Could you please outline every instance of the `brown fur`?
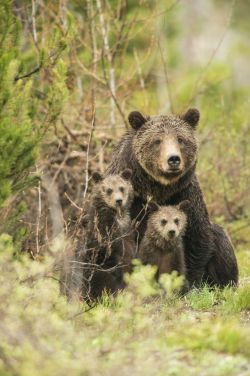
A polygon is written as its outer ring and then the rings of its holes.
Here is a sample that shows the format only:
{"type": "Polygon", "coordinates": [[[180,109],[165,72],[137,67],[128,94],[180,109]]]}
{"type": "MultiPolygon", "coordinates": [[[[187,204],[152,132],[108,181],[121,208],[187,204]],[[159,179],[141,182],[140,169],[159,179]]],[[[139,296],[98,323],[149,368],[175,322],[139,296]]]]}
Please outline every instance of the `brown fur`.
{"type": "MultiPolygon", "coordinates": [[[[183,237],[185,232],[187,221],[187,217],[182,208],[184,207],[184,203],[177,206],[163,206],[157,209],[154,213],[150,215],[147,224],[147,229],[139,247],[139,256],[143,263],[144,264],[149,264],[157,266],[156,280],[159,280],[160,275],[164,273],[170,273],[175,270],[180,275],[186,276],[186,270],[184,254],[183,237]],[[175,233],[171,238],[171,231],[175,233]]],[[[188,288],[188,284],[186,280],[182,292],[186,292],[188,288]]]]}
{"type": "Polygon", "coordinates": [[[87,224],[85,238],[79,242],[76,260],[83,265],[82,278],[82,298],[86,300],[91,300],[99,298],[105,289],[109,293],[114,293],[124,287],[123,274],[131,269],[131,261],[134,255],[135,248],[131,228],[131,221],[129,211],[133,198],[133,189],[129,180],[131,175],[127,170],[120,175],[115,175],[109,176],[103,179],[98,173],[94,175],[96,182],[91,198],[86,220],[87,224]],[[120,200],[119,205],[116,200],[120,200]]]}
{"type": "Polygon", "coordinates": [[[138,224],[137,228],[139,241],[141,240],[146,229],[147,219],[146,203],[150,197],[160,205],[176,205],[185,200],[190,200],[187,228],[183,241],[186,249],[185,253],[188,279],[191,284],[199,285],[205,281],[222,287],[229,284],[237,284],[238,278],[238,268],[233,248],[223,229],[218,230],[217,226],[210,222],[208,213],[195,171],[196,166],[198,146],[195,131],[199,118],[199,112],[194,109],[190,109],[182,116],[169,115],[165,116],[144,117],[139,112],[134,112],[129,115],[129,121],[132,128],[122,139],[115,149],[111,163],[108,169],[108,174],[118,173],[126,168],[133,170],[132,183],[135,194],[131,210],[131,218],[137,220],[138,224]],[[179,167],[174,169],[169,166],[169,159],[172,154],[177,155],[180,160],[179,167]]]}

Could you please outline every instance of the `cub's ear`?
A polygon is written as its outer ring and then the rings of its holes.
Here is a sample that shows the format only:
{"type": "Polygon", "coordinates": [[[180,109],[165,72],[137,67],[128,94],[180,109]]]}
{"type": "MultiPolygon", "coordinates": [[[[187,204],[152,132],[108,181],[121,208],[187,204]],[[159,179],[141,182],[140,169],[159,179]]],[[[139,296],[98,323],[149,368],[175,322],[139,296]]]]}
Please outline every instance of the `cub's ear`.
{"type": "Polygon", "coordinates": [[[160,207],[156,202],[152,201],[151,200],[148,204],[148,212],[151,213],[155,212],[160,209],[160,207]]]}
{"type": "Polygon", "coordinates": [[[193,108],[190,109],[189,108],[185,114],[181,116],[181,119],[185,121],[194,128],[197,126],[200,116],[200,114],[198,110],[193,108]]]}
{"type": "Polygon", "coordinates": [[[126,180],[130,180],[132,175],[132,170],[130,169],[126,169],[122,171],[121,176],[122,178],[126,180]]]}
{"type": "Polygon", "coordinates": [[[103,179],[102,175],[98,172],[94,172],[92,175],[92,178],[95,183],[97,183],[103,180],[103,179]]]}
{"type": "Polygon", "coordinates": [[[187,212],[190,207],[190,202],[189,200],[185,200],[181,202],[180,202],[178,206],[179,209],[184,212],[187,213],[187,212]]]}
{"type": "Polygon", "coordinates": [[[81,222],[80,222],[84,229],[85,228],[86,228],[89,222],[89,217],[87,214],[83,216],[81,220],[81,222]]]}
{"type": "Polygon", "coordinates": [[[138,129],[144,124],[147,120],[141,113],[137,111],[134,111],[130,113],[128,117],[128,120],[133,129],[137,130],[138,129]]]}

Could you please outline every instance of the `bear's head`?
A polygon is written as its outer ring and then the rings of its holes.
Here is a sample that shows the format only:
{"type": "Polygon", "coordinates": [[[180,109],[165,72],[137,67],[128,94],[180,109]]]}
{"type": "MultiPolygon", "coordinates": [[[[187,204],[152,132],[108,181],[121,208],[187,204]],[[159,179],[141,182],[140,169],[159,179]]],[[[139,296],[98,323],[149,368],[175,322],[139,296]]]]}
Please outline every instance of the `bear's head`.
{"type": "Polygon", "coordinates": [[[142,168],[155,180],[164,185],[168,185],[176,181],[195,165],[197,157],[197,140],[195,134],[195,130],[199,120],[199,111],[195,109],[189,109],[183,116],[167,115],[149,117],[145,117],[139,112],[135,111],[131,113],[128,118],[130,124],[135,132],[133,139],[132,146],[135,157],[142,168]]]}
{"type": "Polygon", "coordinates": [[[128,208],[130,207],[133,197],[133,190],[132,185],[130,181],[132,175],[132,171],[129,169],[125,169],[120,175],[116,174],[117,175],[109,175],[104,177],[98,172],[93,172],[92,178],[95,183],[95,196],[102,200],[109,208],[117,209],[128,208]]]}
{"type": "Polygon", "coordinates": [[[155,203],[151,203],[150,208],[152,213],[149,217],[148,222],[148,226],[159,238],[163,238],[167,241],[174,241],[180,237],[184,235],[187,222],[187,215],[190,205],[190,203],[187,199],[176,206],[159,206],[155,203]]]}

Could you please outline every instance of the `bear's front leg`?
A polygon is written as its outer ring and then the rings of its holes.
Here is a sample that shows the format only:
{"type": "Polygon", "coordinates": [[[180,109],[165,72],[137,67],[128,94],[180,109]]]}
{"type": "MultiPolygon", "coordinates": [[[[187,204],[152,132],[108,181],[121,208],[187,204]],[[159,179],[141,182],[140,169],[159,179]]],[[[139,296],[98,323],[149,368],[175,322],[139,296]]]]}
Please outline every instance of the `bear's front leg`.
{"type": "Polygon", "coordinates": [[[232,286],[236,286],[238,283],[238,269],[237,260],[235,256],[234,250],[229,238],[223,229],[223,228],[215,224],[212,224],[212,228],[214,236],[214,243],[215,245],[214,254],[208,264],[207,269],[207,280],[210,285],[216,285],[220,287],[224,287],[228,285],[232,286]]]}

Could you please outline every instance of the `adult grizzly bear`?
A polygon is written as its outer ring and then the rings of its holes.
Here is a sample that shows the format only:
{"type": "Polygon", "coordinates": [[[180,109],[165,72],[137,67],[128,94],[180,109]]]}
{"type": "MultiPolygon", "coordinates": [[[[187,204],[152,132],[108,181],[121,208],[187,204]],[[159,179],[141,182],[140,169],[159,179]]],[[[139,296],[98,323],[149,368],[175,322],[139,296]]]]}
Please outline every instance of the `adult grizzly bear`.
{"type": "Polygon", "coordinates": [[[146,203],[150,197],[160,205],[177,205],[184,200],[190,200],[190,207],[188,213],[188,222],[184,241],[188,281],[197,286],[204,282],[222,287],[229,284],[236,285],[238,280],[238,267],[232,244],[222,228],[210,222],[207,210],[199,183],[195,173],[198,147],[195,132],[199,119],[199,111],[195,109],[190,109],[183,116],[167,115],[145,117],[137,111],[130,113],[128,120],[132,129],[124,135],[114,151],[113,157],[107,173],[111,174],[120,173],[126,168],[132,169],[133,173],[131,181],[135,192],[135,196],[131,210],[131,217],[138,220],[139,242],[145,231],[147,218],[146,203]]]}

